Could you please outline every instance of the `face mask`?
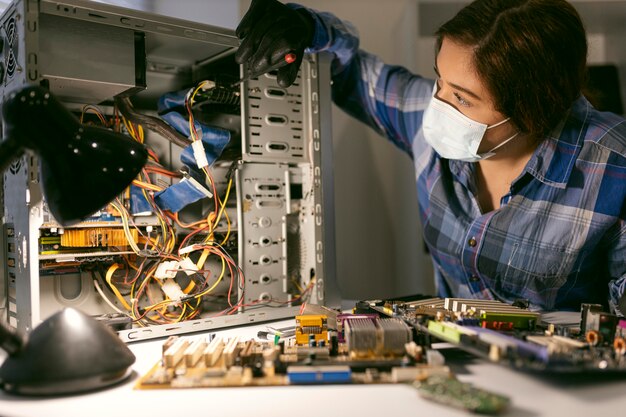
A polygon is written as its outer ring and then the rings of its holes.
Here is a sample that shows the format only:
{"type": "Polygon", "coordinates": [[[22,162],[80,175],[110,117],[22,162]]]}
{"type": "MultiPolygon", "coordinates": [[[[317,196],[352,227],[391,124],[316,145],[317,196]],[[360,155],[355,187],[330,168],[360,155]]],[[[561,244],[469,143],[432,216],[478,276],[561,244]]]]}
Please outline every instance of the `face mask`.
{"type": "Polygon", "coordinates": [[[483,160],[495,155],[494,151],[515,138],[519,132],[499,144],[486,153],[478,154],[478,149],[486,131],[508,122],[509,118],[490,126],[475,121],[467,117],[450,105],[442,101],[434,95],[437,89],[435,85],[432,98],[424,113],[422,129],[426,140],[442,158],[472,162],[483,160]]]}

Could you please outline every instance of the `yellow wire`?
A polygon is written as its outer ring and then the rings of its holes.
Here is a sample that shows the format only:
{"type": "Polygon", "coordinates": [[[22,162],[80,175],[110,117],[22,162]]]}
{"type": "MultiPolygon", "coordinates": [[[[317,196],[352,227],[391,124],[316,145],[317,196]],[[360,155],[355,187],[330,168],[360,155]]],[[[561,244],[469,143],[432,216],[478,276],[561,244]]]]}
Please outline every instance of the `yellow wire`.
{"type": "Polygon", "coordinates": [[[227,241],[230,236],[231,232],[231,222],[227,212],[225,212],[225,207],[228,200],[231,189],[232,183],[232,177],[229,181],[223,204],[217,219],[217,223],[215,224],[218,224],[223,212],[225,214],[225,218],[227,222],[227,232],[221,244],[222,247],[227,241]]]}
{"type": "Polygon", "coordinates": [[[220,258],[222,262],[222,270],[220,275],[214,284],[208,289],[200,293],[193,296],[193,297],[197,299],[206,295],[213,291],[221,281],[223,278],[225,274],[226,268],[226,261],[224,257],[220,255],[220,258]]]}
{"type": "Polygon", "coordinates": [[[194,281],[190,281],[186,288],[182,291],[186,294],[188,294],[196,285],[194,281]]]}
{"type": "MultiPolygon", "coordinates": [[[[232,178],[229,181],[224,199],[222,200],[220,210],[217,216],[213,222],[213,226],[210,232],[204,242],[207,243],[211,242],[214,238],[214,231],[218,224],[225,210],[226,205],[229,198],[230,193],[232,185],[232,178]]],[[[230,235],[231,231],[231,224],[228,215],[226,215],[227,223],[227,233],[224,239],[220,245],[224,245],[227,241],[230,235]]],[[[208,223],[211,224],[210,218],[210,214],[208,218],[208,223]]]]}
{"type": "Polygon", "coordinates": [[[302,288],[297,281],[293,277],[291,280],[292,282],[297,288],[302,294],[303,290],[302,288]]]}
{"type": "MultiPolygon", "coordinates": [[[[194,118],[192,112],[189,112],[189,120],[188,120],[191,139],[194,141],[198,140],[198,138],[195,132],[194,125],[194,118]]],[[[193,91],[189,99],[189,107],[193,106],[194,99],[199,90],[205,85],[208,84],[206,80],[198,84],[198,85],[193,91]]]]}
{"type": "Polygon", "coordinates": [[[84,120],[84,116],[90,109],[98,117],[101,123],[105,126],[107,126],[107,122],[105,117],[100,109],[92,105],[87,105],[83,106],[80,119],[80,123],[82,124],[84,120]]]}
{"type": "Polygon", "coordinates": [[[185,314],[187,307],[187,303],[184,303],[182,307],[182,309],[181,313],[178,318],[173,322],[176,323],[177,323],[181,321],[185,314]]]}
{"type": "Polygon", "coordinates": [[[145,189],[158,192],[163,190],[163,187],[162,187],[152,184],[138,180],[133,180],[132,184],[137,186],[143,189],[145,189]]]}
{"type": "Polygon", "coordinates": [[[208,249],[204,249],[197,263],[196,262],[196,266],[198,269],[199,270],[203,269],[204,264],[210,253],[210,250],[208,249]]]}
{"type": "Polygon", "coordinates": [[[138,255],[140,255],[141,250],[134,241],[131,236],[130,228],[129,224],[126,210],[117,202],[111,202],[111,205],[117,210],[120,215],[122,219],[122,223],[123,227],[128,243],[134,252],[138,255]]]}
{"type": "Polygon", "coordinates": [[[112,282],[112,277],[114,272],[122,266],[122,265],[115,263],[109,267],[106,273],[106,281],[118,299],[127,310],[131,310],[130,306],[123,297],[117,288],[112,282]]]}

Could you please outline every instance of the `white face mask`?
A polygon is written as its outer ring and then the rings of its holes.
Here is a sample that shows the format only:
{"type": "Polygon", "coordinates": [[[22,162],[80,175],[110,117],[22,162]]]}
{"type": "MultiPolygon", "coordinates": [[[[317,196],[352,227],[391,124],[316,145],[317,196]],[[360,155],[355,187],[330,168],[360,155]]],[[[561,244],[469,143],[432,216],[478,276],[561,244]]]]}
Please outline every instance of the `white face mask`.
{"type": "Polygon", "coordinates": [[[442,158],[472,162],[483,160],[495,155],[494,151],[518,136],[519,132],[499,144],[486,153],[478,154],[478,149],[486,131],[508,122],[509,118],[490,126],[475,121],[464,115],[452,106],[434,96],[438,86],[434,86],[432,98],[424,113],[422,129],[426,140],[442,158]]]}

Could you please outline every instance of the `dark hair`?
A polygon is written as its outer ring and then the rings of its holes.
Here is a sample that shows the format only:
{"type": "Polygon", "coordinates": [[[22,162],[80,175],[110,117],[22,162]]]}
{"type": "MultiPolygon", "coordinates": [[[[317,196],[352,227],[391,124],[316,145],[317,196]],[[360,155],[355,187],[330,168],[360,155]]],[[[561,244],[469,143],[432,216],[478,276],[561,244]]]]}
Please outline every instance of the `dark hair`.
{"type": "Polygon", "coordinates": [[[477,72],[494,99],[496,110],[509,117],[518,129],[538,139],[542,138],[554,128],[581,93],[586,80],[587,41],[584,26],[575,8],[565,0],[476,0],[464,8],[453,18],[441,26],[437,32],[437,53],[440,49],[444,38],[475,48],[473,62],[477,72]]]}

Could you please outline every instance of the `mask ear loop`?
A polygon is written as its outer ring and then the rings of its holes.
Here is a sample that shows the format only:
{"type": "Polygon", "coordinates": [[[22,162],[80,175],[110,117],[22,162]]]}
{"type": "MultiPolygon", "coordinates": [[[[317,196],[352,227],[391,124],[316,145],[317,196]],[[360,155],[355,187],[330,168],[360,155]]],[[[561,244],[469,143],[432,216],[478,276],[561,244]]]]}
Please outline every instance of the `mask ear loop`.
{"type": "MultiPolygon", "coordinates": [[[[518,130],[516,133],[487,152],[485,153],[488,154],[493,154],[494,151],[500,148],[518,136],[520,132],[518,130]]],[[[509,121],[510,117],[507,118],[493,125],[489,126],[486,128],[487,130],[493,128],[497,127],[509,121]]]]}
{"type": "Polygon", "coordinates": [[[514,139],[518,136],[520,132],[519,131],[517,132],[509,138],[497,145],[489,151],[486,153],[490,154],[494,152],[496,150],[500,148],[509,142],[514,139]]]}
{"type": "Polygon", "coordinates": [[[509,121],[510,119],[510,117],[507,118],[493,125],[489,126],[486,128],[487,130],[490,129],[497,127],[509,121]]]}

